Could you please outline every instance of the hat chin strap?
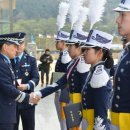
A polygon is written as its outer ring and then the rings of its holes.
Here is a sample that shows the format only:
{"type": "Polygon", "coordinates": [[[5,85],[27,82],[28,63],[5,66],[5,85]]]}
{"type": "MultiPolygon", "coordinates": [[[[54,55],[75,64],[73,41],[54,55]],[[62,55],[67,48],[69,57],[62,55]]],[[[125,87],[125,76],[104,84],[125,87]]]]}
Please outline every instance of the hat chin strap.
{"type": "Polygon", "coordinates": [[[17,40],[8,40],[8,42],[10,42],[14,43],[19,44],[17,40]]]}

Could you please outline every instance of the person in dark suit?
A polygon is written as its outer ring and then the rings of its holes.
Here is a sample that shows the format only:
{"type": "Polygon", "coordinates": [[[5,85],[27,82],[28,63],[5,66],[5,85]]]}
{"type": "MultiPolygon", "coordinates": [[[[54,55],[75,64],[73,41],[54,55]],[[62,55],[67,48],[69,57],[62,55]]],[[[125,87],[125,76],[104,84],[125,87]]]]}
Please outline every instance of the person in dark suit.
{"type": "Polygon", "coordinates": [[[41,54],[40,61],[42,62],[41,67],[41,86],[43,86],[44,82],[44,75],[46,72],[46,86],[49,82],[49,75],[50,69],[50,65],[53,61],[53,59],[51,55],[50,54],[50,50],[48,49],[46,49],[44,54],[42,56],[41,54]]]}
{"type": "MultiPolygon", "coordinates": [[[[15,75],[15,79],[17,84],[17,89],[24,92],[29,94],[34,91],[34,89],[38,84],[39,80],[39,76],[37,66],[36,59],[25,52],[24,53],[25,47],[24,37],[27,34],[23,33],[19,36],[20,41],[19,42],[20,45],[18,46],[17,55],[12,61],[12,64],[15,75]]],[[[17,122],[14,130],[18,130],[19,125],[19,121],[20,117],[21,117],[23,128],[23,130],[34,130],[35,128],[35,106],[30,104],[23,104],[17,103],[17,122]]]]}
{"type": "Polygon", "coordinates": [[[21,33],[12,33],[10,34],[6,34],[0,35],[0,130],[14,130],[14,126],[16,122],[16,102],[18,102],[28,104],[29,102],[32,103],[38,103],[36,102],[40,99],[37,97],[33,98],[34,95],[29,95],[21,91],[16,89],[15,78],[15,76],[12,68],[10,59],[12,59],[15,57],[18,45],[19,45],[18,40],[19,40],[18,38],[21,33]]]}

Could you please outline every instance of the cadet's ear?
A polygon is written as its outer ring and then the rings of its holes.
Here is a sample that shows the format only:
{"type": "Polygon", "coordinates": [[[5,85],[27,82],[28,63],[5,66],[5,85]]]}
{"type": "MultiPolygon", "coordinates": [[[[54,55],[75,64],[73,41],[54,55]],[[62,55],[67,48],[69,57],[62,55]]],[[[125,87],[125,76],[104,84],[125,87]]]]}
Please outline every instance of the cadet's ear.
{"type": "Polygon", "coordinates": [[[101,48],[99,51],[99,54],[103,54],[103,50],[101,48]]]}
{"type": "Polygon", "coordinates": [[[97,52],[98,56],[102,59],[103,55],[103,49],[99,49],[97,52]]]}

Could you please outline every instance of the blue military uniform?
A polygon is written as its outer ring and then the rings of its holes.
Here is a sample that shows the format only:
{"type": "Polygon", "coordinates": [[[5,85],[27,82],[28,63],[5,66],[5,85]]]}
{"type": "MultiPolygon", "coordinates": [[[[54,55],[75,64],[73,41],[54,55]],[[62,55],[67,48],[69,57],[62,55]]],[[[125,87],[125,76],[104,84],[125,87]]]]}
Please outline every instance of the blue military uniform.
{"type": "Polygon", "coordinates": [[[98,64],[91,68],[88,76],[86,82],[82,91],[82,100],[83,114],[83,118],[87,120],[88,122],[88,126],[87,130],[93,130],[94,127],[95,129],[96,130],[110,130],[109,125],[109,123],[107,117],[107,111],[109,107],[110,103],[110,98],[111,94],[112,86],[107,70],[104,67],[104,63],[102,62],[98,64]]]}
{"type": "Polygon", "coordinates": [[[110,105],[111,94],[112,90],[112,84],[110,79],[109,70],[112,65],[113,65],[112,60],[110,53],[110,49],[113,38],[113,36],[107,33],[97,30],[91,30],[89,33],[88,38],[83,47],[86,47],[87,49],[85,52],[85,61],[91,63],[92,66],[88,75],[82,91],[82,104],[83,110],[82,115],[83,113],[83,119],[86,120],[86,124],[88,124],[86,127],[87,130],[110,130],[110,126],[109,122],[107,118],[107,113],[109,109],[110,105]],[[91,52],[91,51],[95,51],[96,57],[99,53],[96,52],[98,47],[101,50],[107,54],[102,56],[102,59],[98,58],[95,59],[95,63],[89,60],[91,52]],[[109,66],[110,62],[112,64],[109,66]]]}
{"type": "MultiPolygon", "coordinates": [[[[55,72],[62,72],[66,73],[67,69],[68,66],[71,60],[71,59],[67,50],[65,50],[61,52],[60,53],[59,57],[56,63],[55,70],[55,72]]],[[[68,95],[69,91],[68,93],[68,88],[66,88],[62,90],[60,96],[59,100],[60,102],[69,103],[69,93],[68,95]]]]}
{"type": "MultiPolygon", "coordinates": [[[[15,58],[12,62],[12,65],[15,73],[16,79],[16,83],[18,79],[21,79],[22,80],[21,84],[28,84],[28,90],[25,90],[24,92],[29,94],[34,91],[34,89],[38,84],[39,80],[39,76],[37,67],[36,60],[35,58],[30,56],[26,53],[22,53],[19,57],[20,57],[18,63],[19,64],[15,64],[16,60],[15,58]]],[[[35,108],[34,104],[33,106],[29,104],[19,104],[18,102],[17,107],[17,124],[15,130],[18,130],[19,120],[20,115],[22,120],[23,126],[23,130],[34,130],[35,128],[35,108]]]]}
{"type": "MultiPolygon", "coordinates": [[[[57,111],[57,114],[59,119],[61,130],[65,130],[67,129],[66,126],[65,114],[64,113],[63,107],[67,105],[68,102],[69,104],[69,89],[67,88],[63,88],[65,89],[61,89],[61,91],[57,91],[55,94],[55,101],[54,99],[56,108],[57,111]]],[[[71,60],[71,59],[67,50],[64,50],[60,52],[59,57],[56,63],[55,69],[55,73],[56,72],[62,73],[60,72],[65,73],[66,73],[67,69],[68,66],[71,60]]]]}
{"type": "Polygon", "coordinates": [[[0,123],[15,123],[16,121],[16,103],[15,99],[19,96],[20,92],[20,91],[17,90],[15,84],[15,76],[13,70],[11,66],[11,64],[9,64],[5,57],[1,54],[0,55],[0,77],[1,75],[0,79],[1,83],[0,87],[1,89],[0,94],[0,98],[1,102],[0,100],[1,107],[0,114],[2,118],[0,118],[0,123]],[[8,106],[6,109],[6,105],[8,106]],[[14,116],[11,116],[12,115],[14,116]]]}
{"type": "Polygon", "coordinates": [[[85,82],[86,76],[87,78],[88,71],[88,67],[86,66],[85,65],[83,69],[77,66],[80,64],[81,67],[81,64],[84,64],[81,57],[76,57],[78,58],[73,59],[70,63],[68,67],[67,71],[65,75],[62,75],[64,76],[55,83],[57,84],[53,84],[44,89],[41,90],[42,96],[43,97],[47,96],[52,93],[56,91],[61,88],[62,88],[66,87],[64,85],[68,83],[69,90],[70,94],[70,98],[73,103],[78,102],[82,101],[81,100],[81,96],[80,94],[83,86],[85,82]],[[73,99],[73,94],[76,93],[78,95],[76,100],[74,97],[73,99]]]}
{"type": "MultiPolygon", "coordinates": [[[[111,119],[112,125],[112,129],[110,130],[129,130],[130,128],[130,95],[129,97],[130,89],[130,68],[129,70],[130,64],[130,45],[129,32],[127,32],[126,39],[126,41],[129,41],[126,45],[124,52],[118,64],[114,77],[114,84],[115,90],[112,105],[111,119]]],[[[130,0],[121,0],[121,1],[118,7],[114,9],[114,11],[125,14],[128,13],[129,15],[130,11],[130,0]]],[[[119,16],[117,21],[119,21],[119,18],[123,19],[123,16],[119,16]]],[[[130,16],[126,16],[127,19],[130,16]]],[[[126,30],[123,32],[126,33],[126,30]]],[[[124,22],[122,19],[122,23],[124,22]]],[[[121,30],[118,31],[121,32],[121,30]]],[[[120,26],[119,24],[118,26],[120,26]]]]}
{"type": "MultiPolygon", "coordinates": [[[[67,49],[66,44],[65,46],[67,40],[69,39],[70,33],[66,32],[60,30],[57,35],[56,42],[56,46],[60,45],[60,44],[64,46],[65,47],[63,51],[63,48],[56,48],[61,50],[60,51],[59,57],[56,63],[55,70],[54,74],[56,71],[57,75],[59,72],[59,76],[62,73],[66,73],[69,62],[70,64],[71,58],[72,57],[70,57],[68,52],[67,49]],[[60,41],[64,41],[64,43],[62,42],[60,41]]],[[[61,91],[57,91],[55,94],[55,98],[54,100],[57,113],[60,124],[60,126],[61,130],[65,130],[67,129],[66,126],[66,120],[63,108],[64,107],[68,104],[66,103],[69,103],[69,93],[68,88],[63,88],[65,89],[61,89],[61,91]]]]}
{"type": "MultiPolygon", "coordinates": [[[[28,103],[29,101],[29,95],[26,94],[16,89],[15,80],[15,76],[12,68],[11,63],[8,57],[1,52],[0,55],[0,89],[0,130],[13,130],[14,125],[16,122],[16,101],[21,102],[28,103]]],[[[6,44],[4,43],[19,45],[18,43],[18,39],[19,33],[11,33],[13,34],[8,34],[0,35],[0,44],[6,44]]]]}
{"type": "MultiPolygon", "coordinates": [[[[71,94],[76,93],[81,93],[82,88],[83,86],[88,73],[88,69],[89,70],[86,64],[82,61],[82,57],[77,57],[79,58],[74,59],[74,62],[73,60],[68,68],[67,74],[68,78],[68,80],[69,90],[71,94]],[[68,74],[70,70],[73,65],[74,65],[74,66],[70,74],[68,76],[68,74]],[[85,68],[82,68],[81,64],[85,64],[86,66],[83,67],[85,68]],[[81,69],[85,69],[84,70],[84,72],[81,72],[81,69]],[[78,67],[79,65],[80,67],[80,68],[78,67]]],[[[59,81],[58,82],[59,84],[59,81]]]]}
{"type": "Polygon", "coordinates": [[[114,114],[117,113],[117,114],[122,113],[122,118],[120,114],[120,119],[121,121],[124,120],[123,117],[124,116],[123,113],[129,115],[130,111],[130,95],[129,97],[130,89],[129,85],[130,83],[130,78],[129,80],[130,71],[129,66],[130,68],[130,49],[129,45],[128,45],[125,50],[125,52],[118,65],[114,78],[114,83],[115,83],[114,85],[115,91],[112,103],[112,123],[115,125],[119,126],[118,120],[118,118],[116,122],[114,118],[116,118],[114,114]]]}

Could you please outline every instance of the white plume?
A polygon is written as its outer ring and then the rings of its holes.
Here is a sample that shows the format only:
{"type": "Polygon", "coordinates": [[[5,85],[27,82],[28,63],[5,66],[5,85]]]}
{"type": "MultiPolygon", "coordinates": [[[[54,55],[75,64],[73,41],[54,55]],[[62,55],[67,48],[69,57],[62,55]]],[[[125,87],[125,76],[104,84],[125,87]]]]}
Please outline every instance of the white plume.
{"type": "Polygon", "coordinates": [[[69,4],[65,2],[61,2],[59,5],[59,13],[57,17],[57,22],[58,30],[59,30],[64,27],[66,20],[66,16],[68,12],[69,6],[69,4]]]}
{"type": "Polygon", "coordinates": [[[69,16],[71,24],[71,29],[72,29],[74,24],[78,19],[80,17],[78,17],[80,13],[80,9],[83,3],[83,0],[70,0],[69,3],[70,4],[69,11],[69,16]]]}
{"type": "Polygon", "coordinates": [[[100,21],[104,11],[105,7],[104,8],[106,1],[107,0],[90,0],[89,7],[89,9],[88,18],[91,25],[90,29],[92,29],[93,25],[97,22],[100,21]]]}
{"type": "Polygon", "coordinates": [[[73,29],[74,28],[76,30],[82,31],[83,30],[83,26],[87,20],[88,10],[90,10],[86,7],[81,7],[80,9],[80,13],[78,19],[74,25],[73,29]]]}

